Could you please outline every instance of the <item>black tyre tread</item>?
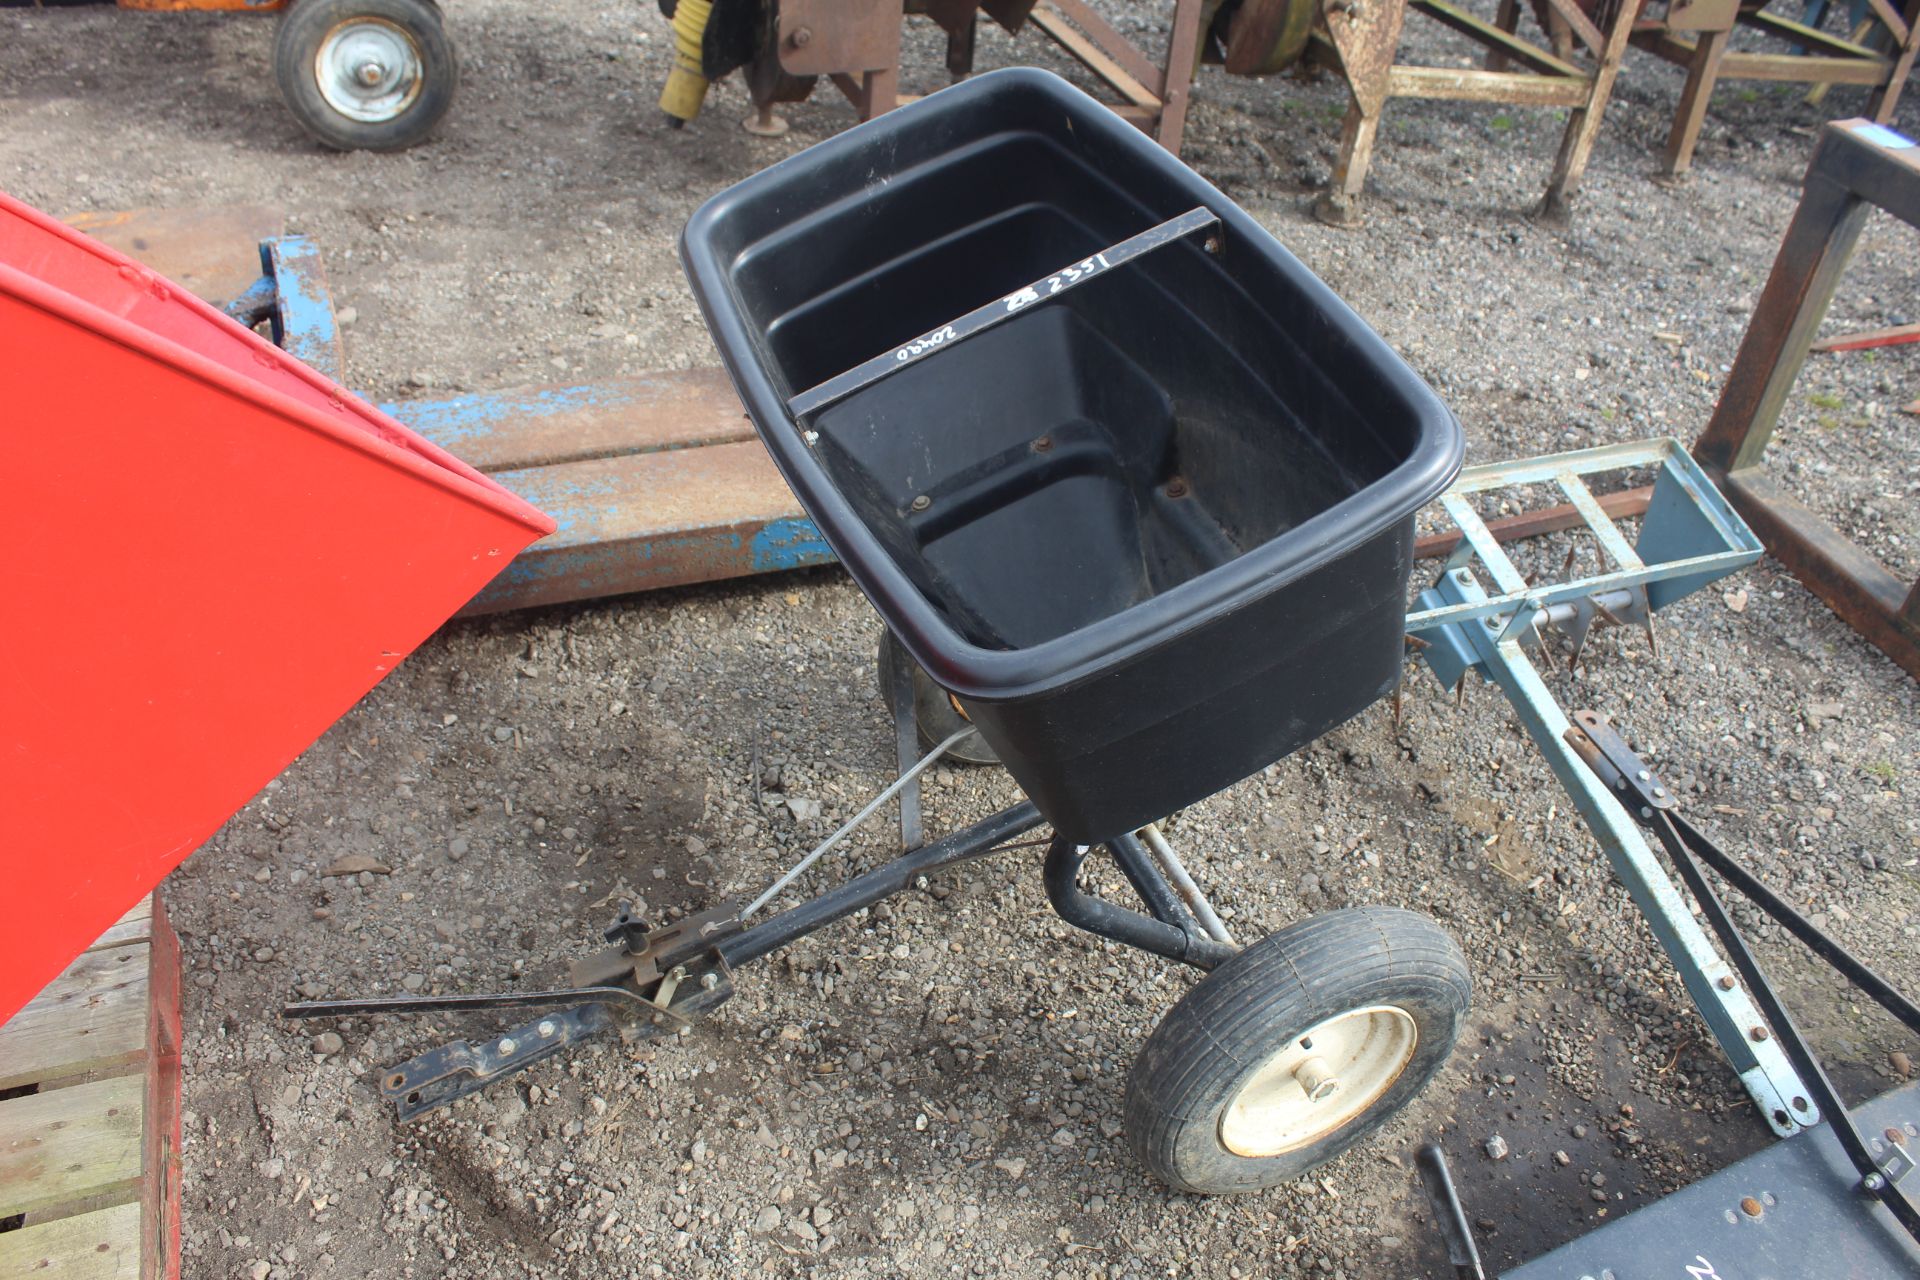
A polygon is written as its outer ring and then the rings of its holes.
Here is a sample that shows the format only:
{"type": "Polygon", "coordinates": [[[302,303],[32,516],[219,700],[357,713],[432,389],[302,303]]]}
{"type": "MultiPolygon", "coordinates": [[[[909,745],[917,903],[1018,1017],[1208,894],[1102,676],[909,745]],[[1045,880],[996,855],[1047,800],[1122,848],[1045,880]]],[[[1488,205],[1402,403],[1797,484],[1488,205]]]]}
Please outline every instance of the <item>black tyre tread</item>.
{"type": "Polygon", "coordinates": [[[1187,1192],[1255,1190],[1293,1177],[1346,1149],[1411,1100],[1446,1061],[1470,1003],[1470,980],[1464,956],[1451,938],[1425,916],[1395,907],[1358,907],[1329,912],[1298,922],[1255,944],[1216,970],[1169,1012],[1147,1041],[1129,1076],[1125,1121],[1130,1142],[1142,1163],[1170,1185],[1187,1192]],[[1266,1160],[1237,1157],[1217,1147],[1217,1133],[1211,1135],[1217,1159],[1195,1156],[1196,1133],[1211,1131],[1235,1081],[1263,1057],[1275,1024],[1294,1020],[1300,1030],[1333,1011],[1329,999],[1343,1009],[1388,1002],[1430,1018],[1406,1072],[1368,1111],[1322,1142],[1266,1160]]]}
{"type": "Polygon", "coordinates": [[[301,127],[322,144],[337,150],[400,151],[425,139],[451,107],[460,80],[457,56],[445,33],[440,8],[433,0],[297,0],[281,14],[275,34],[272,68],[284,102],[301,127]],[[394,119],[374,124],[350,120],[333,110],[320,95],[311,73],[313,59],[327,33],[341,22],[361,15],[384,17],[414,34],[422,46],[425,84],[414,104],[394,119]]]}

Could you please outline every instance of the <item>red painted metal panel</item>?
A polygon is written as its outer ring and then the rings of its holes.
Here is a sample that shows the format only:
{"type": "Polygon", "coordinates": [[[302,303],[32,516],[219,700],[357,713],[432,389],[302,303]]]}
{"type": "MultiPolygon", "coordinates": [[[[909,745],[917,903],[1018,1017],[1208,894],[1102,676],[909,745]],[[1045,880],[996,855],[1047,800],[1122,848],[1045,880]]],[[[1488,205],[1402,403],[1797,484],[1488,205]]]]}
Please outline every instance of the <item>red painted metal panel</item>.
{"type": "Polygon", "coordinates": [[[0,194],[0,545],[0,808],[8,817],[0,852],[0,1021],[11,1015],[526,546],[555,527],[539,511],[137,263],[0,194]]]}

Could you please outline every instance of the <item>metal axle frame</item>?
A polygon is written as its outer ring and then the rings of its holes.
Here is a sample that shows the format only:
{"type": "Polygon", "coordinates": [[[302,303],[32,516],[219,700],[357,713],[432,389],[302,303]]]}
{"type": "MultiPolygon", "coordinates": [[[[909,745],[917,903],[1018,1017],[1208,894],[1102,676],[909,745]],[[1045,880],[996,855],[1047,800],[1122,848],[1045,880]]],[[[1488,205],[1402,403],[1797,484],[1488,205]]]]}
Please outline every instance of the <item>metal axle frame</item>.
{"type": "MultiPolygon", "coordinates": [[[[487,1041],[453,1041],[393,1067],[380,1086],[403,1120],[450,1103],[582,1040],[619,1029],[630,1040],[690,1029],[692,1022],[732,996],[734,970],[911,887],[924,875],[993,854],[1046,821],[1031,802],[1021,802],[935,842],[900,855],[796,906],[748,927],[734,903],[652,930],[624,909],[605,933],[610,946],[574,964],[571,987],[545,991],[311,1001],[286,1005],[282,1016],[301,1019],[405,1013],[414,1014],[543,1007],[553,1011],[487,1041]]],[[[1238,949],[1209,935],[1201,902],[1191,906],[1136,837],[1123,834],[1105,845],[1150,914],[1141,914],[1082,891],[1077,881],[1090,848],[1054,838],[1044,863],[1047,894],[1063,920],[1095,935],[1209,971],[1238,949]]]]}

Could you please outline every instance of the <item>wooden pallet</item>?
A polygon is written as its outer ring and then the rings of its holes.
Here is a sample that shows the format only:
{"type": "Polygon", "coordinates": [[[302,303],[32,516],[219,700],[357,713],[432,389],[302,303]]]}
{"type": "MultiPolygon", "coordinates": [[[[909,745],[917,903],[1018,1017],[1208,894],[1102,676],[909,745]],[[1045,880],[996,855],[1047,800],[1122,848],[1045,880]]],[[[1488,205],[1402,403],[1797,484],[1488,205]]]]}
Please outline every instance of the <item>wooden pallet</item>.
{"type": "Polygon", "coordinates": [[[156,899],[150,897],[133,909],[0,1029],[0,1277],[64,1280],[175,1280],[179,1274],[180,1086],[179,955],[177,942],[156,899]]]}

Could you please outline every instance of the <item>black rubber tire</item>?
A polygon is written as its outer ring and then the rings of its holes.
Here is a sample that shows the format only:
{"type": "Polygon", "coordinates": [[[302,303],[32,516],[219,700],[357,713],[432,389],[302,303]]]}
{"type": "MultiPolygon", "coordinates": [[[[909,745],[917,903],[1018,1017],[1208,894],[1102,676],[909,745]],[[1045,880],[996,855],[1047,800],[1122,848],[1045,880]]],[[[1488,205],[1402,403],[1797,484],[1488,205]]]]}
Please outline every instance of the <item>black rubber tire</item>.
{"type": "Polygon", "coordinates": [[[302,127],[324,145],[339,150],[395,151],[411,147],[427,137],[452,105],[459,79],[457,59],[433,0],[296,0],[280,17],[275,37],[274,71],[284,102],[302,127]],[[324,98],[317,79],[316,59],[329,34],[341,25],[359,19],[377,19],[399,29],[412,44],[421,61],[421,86],[416,96],[394,115],[381,121],[360,121],[338,110],[324,98]]]}
{"type": "Polygon", "coordinates": [[[1427,917],[1398,908],[1363,907],[1332,911],[1289,925],[1228,959],[1185,995],[1156,1027],[1129,1073],[1125,1118],[1129,1140],[1138,1158],[1155,1176],[1179,1191],[1219,1195],[1258,1190],[1295,1178],[1347,1149],[1411,1101],[1445,1064],[1470,1008],[1471,981],[1465,958],[1454,940],[1427,917]],[[1228,1105],[1274,1050],[1337,1014],[1378,1005],[1397,1007],[1411,1017],[1418,1032],[1412,1055],[1381,1097],[1341,1127],[1305,1146],[1268,1157],[1244,1157],[1223,1146],[1220,1125],[1228,1105]]]}
{"type": "MultiPolygon", "coordinates": [[[[877,679],[882,705],[890,710],[893,663],[901,660],[913,666],[916,731],[923,750],[928,751],[969,723],[950,700],[947,691],[938,685],[915,663],[889,631],[882,630],[876,664],[877,679]]],[[[965,764],[985,765],[999,763],[998,755],[978,734],[951,747],[943,759],[965,764]]]]}

